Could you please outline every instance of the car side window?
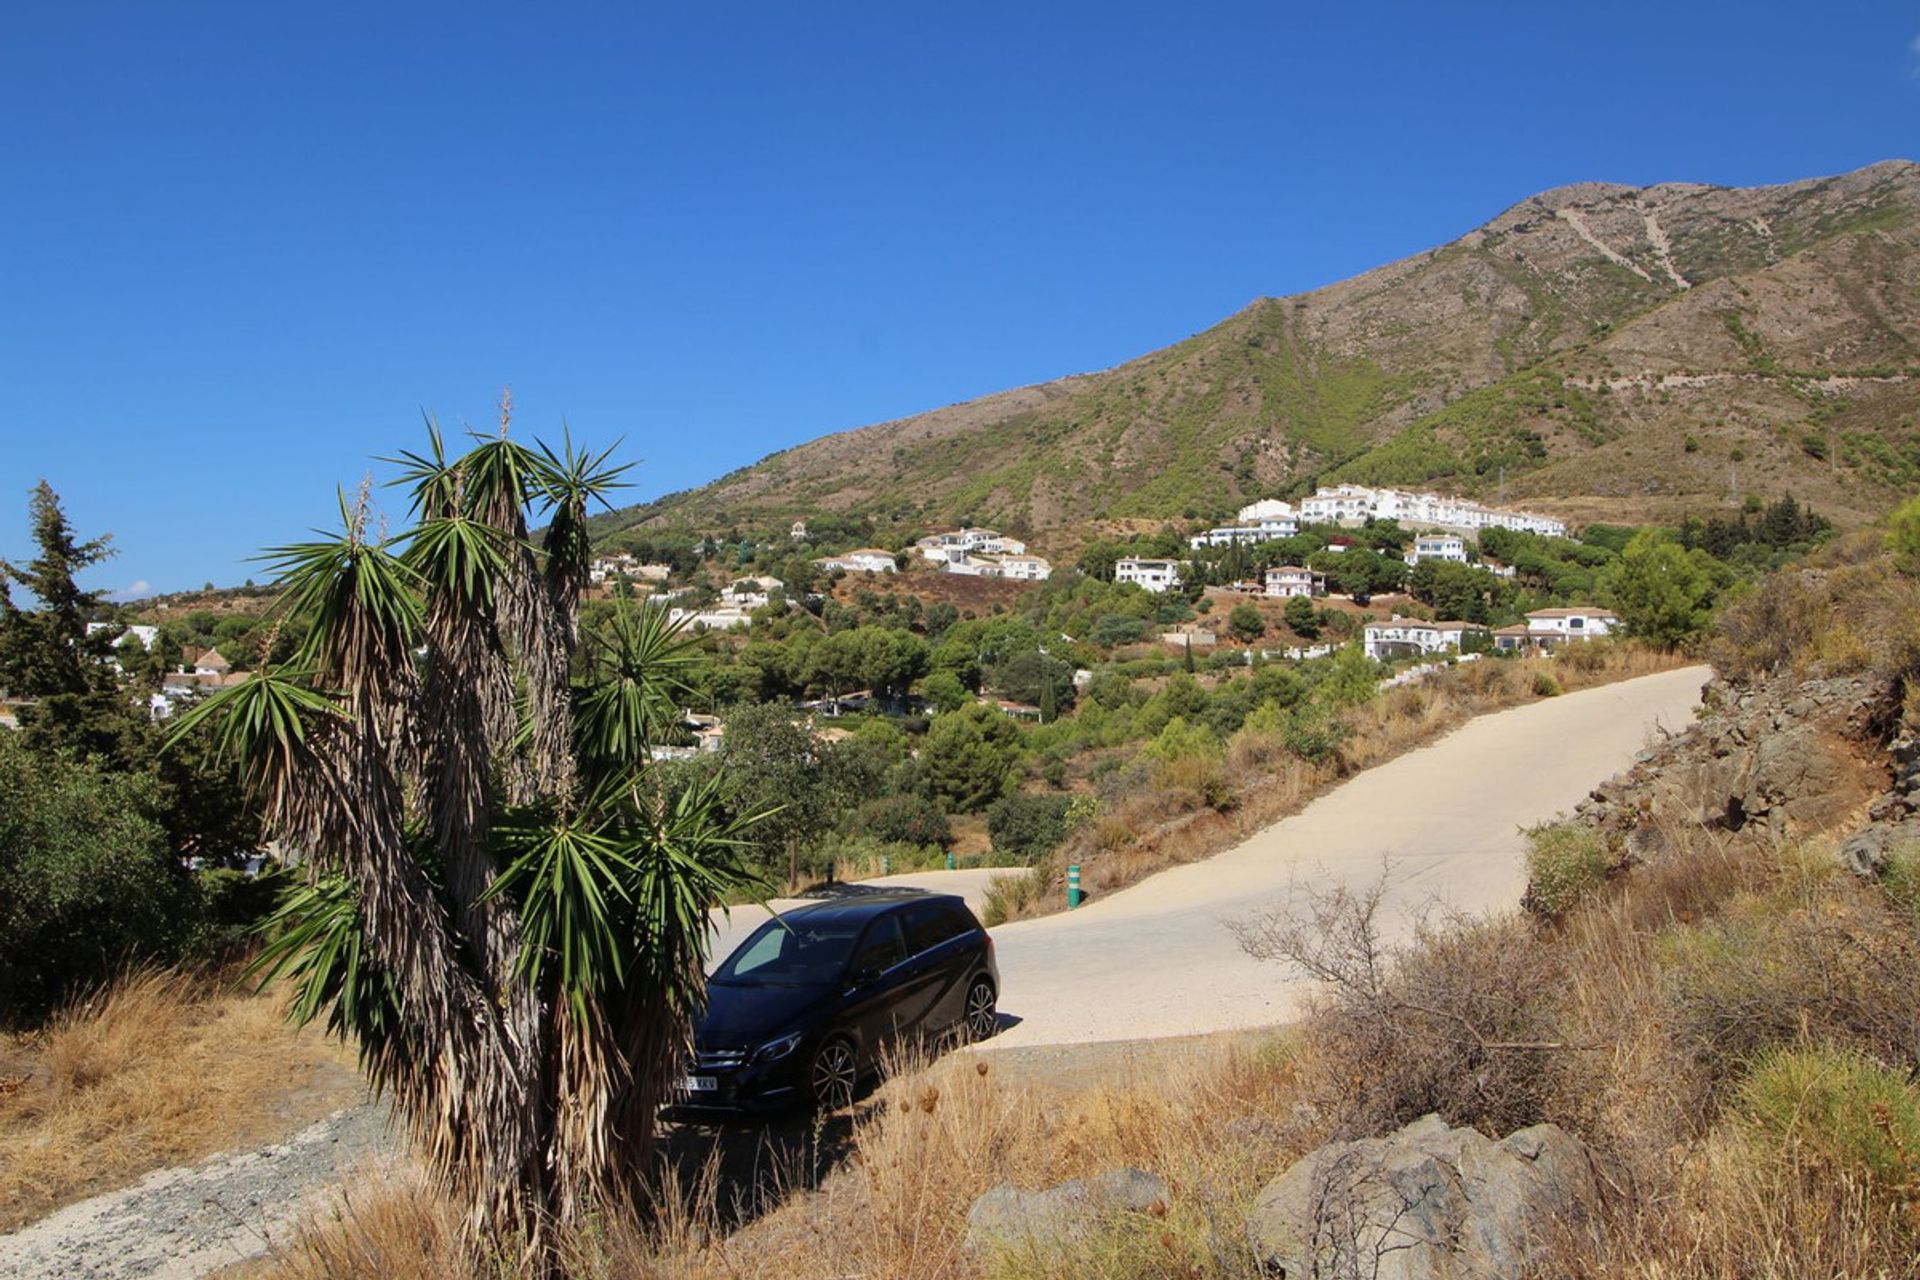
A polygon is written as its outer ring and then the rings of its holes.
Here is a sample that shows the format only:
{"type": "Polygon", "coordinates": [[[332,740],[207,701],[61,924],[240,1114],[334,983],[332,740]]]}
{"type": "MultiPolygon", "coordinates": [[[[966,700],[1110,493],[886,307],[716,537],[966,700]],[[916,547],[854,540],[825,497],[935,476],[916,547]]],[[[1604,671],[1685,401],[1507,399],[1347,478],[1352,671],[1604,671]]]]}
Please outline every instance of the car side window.
{"type": "Polygon", "coordinates": [[[856,975],[873,975],[883,972],[902,961],[906,954],[903,943],[898,913],[885,916],[871,924],[849,971],[856,975]]]}
{"type": "Polygon", "coordinates": [[[904,926],[908,955],[916,955],[928,951],[955,936],[951,920],[938,904],[922,904],[910,908],[905,914],[904,926]]]}
{"type": "Polygon", "coordinates": [[[919,954],[941,944],[976,931],[977,926],[970,912],[957,902],[919,904],[909,909],[905,926],[908,954],[919,954]]]}

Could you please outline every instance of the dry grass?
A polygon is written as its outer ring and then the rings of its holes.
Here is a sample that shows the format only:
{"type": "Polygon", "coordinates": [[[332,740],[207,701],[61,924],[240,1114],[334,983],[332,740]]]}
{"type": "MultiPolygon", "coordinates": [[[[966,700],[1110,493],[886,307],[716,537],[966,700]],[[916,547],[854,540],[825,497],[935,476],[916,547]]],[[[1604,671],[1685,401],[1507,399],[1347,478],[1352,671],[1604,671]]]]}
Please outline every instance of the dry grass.
{"type": "MultiPolygon", "coordinates": [[[[731,1236],[723,1236],[712,1174],[694,1174],[683,1189],[655,1194],[652,1214],[614,1213],[571,1244],[571,1274],[583,1280],[717,1280],[778,1274],[790,1280],[862,1276],[928,1280],[964,1275],[1110,1277],[1251,1275],[1243,1217],[1260,1185],[1301,1149],[1282,1117],[1293,1099],[1293,1062],[1282,1041],[1246,1039],[1201,1049],[1150,1078],[1120,1078],[1068,1092],[998,1070],[991,1055],[901,1064],[855,1125],[845,1159],[815,1192],[792,1194],[783,1206],[731,1236]],[[970,1258],[962,1247],[967,1209],[975,1197],[1002,1180],[1033,1189],[1123,1165],[1157,1171],[1170,1185],[1166,1213],[1112,1248],[1095,1242],[1073,1258],[970,1258]]],[[[447,1280],[476,1273],[450,1238],[451,1209],[415,1184],[395,1184],[351,1200],[338,1211],[310,1221],[303,1236],[274,1260],[247,1269],[248,1280],[447,1280]]]]}
{"type": "Polygon", "coordinates": [[[1347,777],[1433,741],[1479,715],[1538,700],[1536,677],[1548,673],[1566,693],[1675,669],[1697,659],[1622,643],[1597,643],[1572,647],[1557,656],[1464,663],[1422,683],[1396,687],[1341,715],[1346,734],[1324,760],[1309,760],[1289,750],[1282,735],[1242,731],[1229,742],[1224,763],[1197,766],[1207,777],[1173,776],[1165,767],[1129,781],[1104,807],[1098,821],[1036,867],[1036,888],[1007,919],[1025,918],[1064,909],[1064,867],[1077,862],[1088,894],[1107,895],[1169,867],[1215,855],[1293,813],[1347,777]]]}
{"type": "Polygon", "coordinates": [[[97,996],[65,1011],[41,1032],[1,1039],[0,1043],[0,1231],[91,1194],[124,1184],[150,1170],[194,1161],[217,1152],[271,1140],[362,1095],[349,1055],[317,1034],[296,1034],[285,1025],[279,999],[245,994],[216,979],[153,971],[132,974],[97,996]]]}

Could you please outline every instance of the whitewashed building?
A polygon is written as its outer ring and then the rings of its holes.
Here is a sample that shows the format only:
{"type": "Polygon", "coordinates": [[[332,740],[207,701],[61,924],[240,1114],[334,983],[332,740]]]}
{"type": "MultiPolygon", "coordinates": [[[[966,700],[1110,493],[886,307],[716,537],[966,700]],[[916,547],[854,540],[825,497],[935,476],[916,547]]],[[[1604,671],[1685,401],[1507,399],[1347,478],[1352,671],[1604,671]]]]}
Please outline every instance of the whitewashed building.
{"type": "Polygon", "coordinates": [[[926,559],[951,563],[972,555],[1004,556],[1024,554],[1027,550],[1025,542],[991,529],[969,527],[929,535],[918,540],[915,545],[926,559]]]}
{"type": "Polygon", "coordinates": [[[1562,643],[1608,636],[1620,628],[1620,619],[1612,611],[1591,606],[1574,606],[1533,611],[1525,615],[1529,641],[1536,646],[1548,649],[1562,643]]]}
{"type": "Polygon", "coordinates": [[[853,571],[879,573],[893,573],[897,569],[893,553],[878,548],[860,548],[835,556],[820,557],[812,561],[815,566],[825,571],[853,571]]]}
{"type": "Polygon", "coordinates": [[[1413,548],[1403,557],[1409,566],[1416,565],[1423,560],[1436,560],[1454,563],[1465,564],[1468,560],[1464,539],[1453,534],[1421,534],[1415,537],[1413,548]]]}
{"type": "Polygon", "coordinates": [[[1253,544],[1291,536],[1298,532],[1298,524],[1292,517],[1275,517],[1254,522],[1214,528],[1190,537],[1188,542],[1194,548],[1242,543],[1253,544]]]}
{"type": "Polygon", "coordinates": [[[1305,567],[1286,565],[1268,569],[1264,575],[1264,594],[1269,597],[1284,598],[1299,596],[1310,598],[1319,593],[1322,582],[1321,577],[1305,567]]]}
{"type": "Polygon", "coordinates": [[[139,624],[126,625],[104,622],[91,622],[86,625],[86,635],[95,635],[103,631],[125,631],[116,641],[116,646],[124,642],[126,638],[131,637],[139,640],[145,650],[151,652],[158,636],[158,626],[139,624]]]}
{"type": "Polygon", "coordinates": [[[1565,521],[1528,512],[1489,507],[1469,499],[1395,489],[1343,484],[1322,488],[1301,502],[1301,518],[1310,523],[1360,524],[1369,519],[1394,520],[1407,525],[1431,525],[1471,531],[1496,527],[1551,536],[1566,536],[1565,521]]]}
{"type": "Polygon", "coordinates": [[[600,584],[623,577],[636,582],[663,583],[670,577],[671,567],[666,564],[644,563],[627,552],[597,557],[589,564],[589,582],[600,584]]]}
{"type": "Polygon", "coordinates": [[[1137,584],[1149,592],[1160,593],[1177,589],[1182,585],[1179,562],[1171,559],[1129,558],[1118,559],[1115,564],[1115,582],[1137,584]]]}
{"type": "Polygon", "coordinates": [[[1368,622],[1363,628],[1363,647],[1367,656],[1376,660],[1413,655],[1426,655],[1460,650],[1465,636],[1470,633],[1487,634],[1487,627],[1461,621],[1433,621],[1395,617],[1385,621],[1368,622]]]}
{"type": "Polygon", "coordinates": [[[1000,560],[1003,578],[1027,581],[1042,581],[1049,579],[1051,572],[1050,562],[1043,557],[1020,554],[1004,555],[1000,560]]]}

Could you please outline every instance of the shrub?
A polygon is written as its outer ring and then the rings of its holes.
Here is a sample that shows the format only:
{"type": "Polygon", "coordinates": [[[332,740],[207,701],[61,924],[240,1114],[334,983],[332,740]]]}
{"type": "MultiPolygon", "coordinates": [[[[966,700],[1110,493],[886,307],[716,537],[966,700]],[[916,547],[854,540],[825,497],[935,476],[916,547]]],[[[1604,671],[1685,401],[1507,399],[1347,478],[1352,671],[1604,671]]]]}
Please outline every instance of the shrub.
{"type": "Polygon", "coordinates": [[[1920,922],[1920,845],[1908,843],[1899,845],[1890,850],[1881,878],[1882,887],[1891,901],[1916,920],[1920,922]]]}
{"type": "Polygon", "coordinates": [[[1523,903],[1530,911],[1553,920],[1562,916],[1605,882],[1614,861],[1600,834],[1578,823],[1558,823],[1537,827],[1527,833],[1529,844],[1527,859],[1529,882],[1523,903]]]}
{"type": "Polygon", "coordinates": [[[240,870],[217,869],[198,873],[194,882],[199,895],[198,928],[191,945],[194,952],[217,960],[249,946],[262,922],[272,913],[286,877],[272,872],[251,877],[240,870]]]}
{"type": "Polygon", "coordinates": [[[1244,602],[1235,606],[1229,613],[1228,628],[1233,637],[1243,642],[1252,642],[1266,632],[1266,622],[1258,608],[1249,602],[1244,602]]]}
{"type": "Polygon", "coordinates": [[[1016,794],[997,801],[987,810],[987,826],[995,850],[1031,861],[1051,851],[1065,839],[1068,829],[1069,798],[1065,796],[1016,794]]]}
{"type": "Polygon", "coordinates": [[[0,733],[0,1020],[36,1019],[74,990],[100,985],[124,964],[175,956],[196,923],[191,882],[174,863],[159,815],[162,796],[158,782],[147,775],[110,774],[89,763],[31,753],[12,734],[0,733]]]}
{"type": "Polygon", "coordinates": [[[1563,691],[1561,686],[1555,677],[1546,671],[1536,672],[1532,682],[1532,691],[1535,696],[1542,697],[1552,697],[1559,696],[1563,691]]]}
{"type": "Polygon", "coordinates": [[[1908,501],[1894,511],[1888,519],[1887,545],[1893,554],[1896,567],[1903,573],[1920,575],[1920,496],[1908,501]]]}
{"type": "Polygon", "coordinates": [[[986,889],[981,916],[983,925],[990,928],[1019,917],[1039,898],[1042,887],[1042,877],[1037,874],[1016,874],[992,877],[986,889]]]}
{"type": "Polygon", "coordinates": [[[878,798],[862,805],[855,815],[855,828],[884,842],[923,846],[944,847],[952,843],[953,837],[947,814],[932,800],[914,794],[896,794],[878,798]]]}
{"type": "Polygon", "coordinates": [[[1414,946],[1398,953],[1387,944],[1379,911],[1387,892],[1384,878],[1363,891],[1341,886],[1307,894],[1295,905],[1268,911],[1232,926],[1242,949],[1257,959],[1277,961],[1322,985],[1327,997],[1302,1029],[1312,1053],[1304,1082],[1310,1104],[1324,1111],[1334,1137],[1374,1136],[1431,1112],[1499,1134],[1539,1121],[1549,1104],[1548,1044],[1561,1038],[1553,1013],[1555,994],[1567,975],[1559,952],[1534,944],[1524,921],[1422,923],[1414,946]]]}
{"type": "Polygon", "coordinates": [[[1920,1094],[1909,1081],[1857,1052],[1824,1045],[1803,1045],[1773,1050],[1759,1060],[1736,1094],[1736,1112],[1745,1123],[1784,1144],[1791,1143],[1820,1157],[1838,1173],[1864,1173],[1886,1191],[1907,1186],[1916,1176],[1915,1160],[1920,1158],[1920,1094]]]}

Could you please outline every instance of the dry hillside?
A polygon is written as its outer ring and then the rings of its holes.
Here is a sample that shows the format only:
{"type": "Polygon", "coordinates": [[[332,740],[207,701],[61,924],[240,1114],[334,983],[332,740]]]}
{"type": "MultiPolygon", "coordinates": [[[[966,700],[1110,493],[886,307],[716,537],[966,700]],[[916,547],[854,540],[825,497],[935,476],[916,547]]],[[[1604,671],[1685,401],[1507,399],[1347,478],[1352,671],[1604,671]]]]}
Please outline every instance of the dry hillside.
{"type": "Polygon", "coordinates": [[[1579,184],[1534,196],[1452,243],[1301,296],[1262,299],[1194,338],[1119,366],[813,440],[704,486],[605,518],[604,530],[644,522],[704,526],[773,523],[820,510],[853,511],[907,524],[978,519],[1039,536],[1099,519],[1215,516],[1245,500],[1332,478],[1431,484],[1449,491],[1506,496],[1580,518],[1654,518],[1726,504],[1732,494],[1792,492],[1847,524],[1869,516],[1920,481],[1920,322],[1909,302],[1920,295],[1920,165],[1893,160],[1843,176],[1761,188],[1579,184]]]}

